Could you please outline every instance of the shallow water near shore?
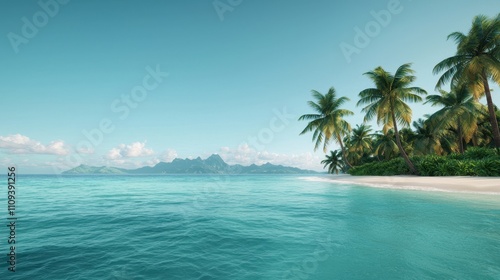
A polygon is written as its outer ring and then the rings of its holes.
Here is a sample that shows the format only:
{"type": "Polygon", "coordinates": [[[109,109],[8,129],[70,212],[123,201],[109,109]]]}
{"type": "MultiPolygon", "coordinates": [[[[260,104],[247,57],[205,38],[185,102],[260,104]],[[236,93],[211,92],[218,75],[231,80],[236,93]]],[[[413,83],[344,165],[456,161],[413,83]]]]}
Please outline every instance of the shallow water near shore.
{"type": "MultiPolygon", "coordinates": [[[[500,279],[500,197],[369,188],[357,185],[335,184],[320,180],[305,180],[303,176],[79,176],[19,175],[17,185],[17,264],[15,273],[8,272],[4,260],[0,279],[282,279],[500,279]]],[[[0,251],[9,252],[4,241],[0,251]]],[[[0,203],[6,207],[6,197],[1,197],[0,203]]],[[[8,236],[5,228],[2,236],[8,236]]]]}

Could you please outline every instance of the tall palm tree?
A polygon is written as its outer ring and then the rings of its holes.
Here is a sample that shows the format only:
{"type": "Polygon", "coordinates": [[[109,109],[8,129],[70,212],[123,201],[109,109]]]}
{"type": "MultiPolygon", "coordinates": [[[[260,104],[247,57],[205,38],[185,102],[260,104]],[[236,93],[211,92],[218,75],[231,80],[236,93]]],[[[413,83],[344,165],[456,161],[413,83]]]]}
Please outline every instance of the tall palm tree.
{"type": "Polygon", "coordinates": [[[313,131],[313,135],[312,139],[315,143],[314,150],[316,151],[323,142],[323,151],[326,152],[328,146],[332,140],[340,145],[341,150],[345,163],[350,166],[349,162],[347,160],[343,142],[342,140],[343,136],[347,135],[351,129],[350,124],[343,118],[347,116],[354,115],[352,111],[341,108],[342,104],[350,100],[346,97],[341,97],[337,98],[335,89],[331,87],[328,92],[324,95],[317,91],[312,90],[312,94],[316,101],[309,101],[308,104],[316,113],[302,115],[299,119],[299,121],[306,120],[309,122],[300,135],[313,131]]]}
{"type": "Polygon", "coordinates": [[[324,164],[324,168],[328,167],[328,173],[334,174],[335,172],[337,175],[342,168],[342,164],[341,153],[337,150],[333,151],[330,151],[330,155],[326,155],[326,159],[320,162],[324,164]]]}
{"type": "Polygon", "coordinates": [[[422,100],[419,94],[428,94],[422,88],[409,86],[417,79],[412,74],[415,72],[410,68],[411,64],[407,63],[400,66],[396,71],[394,75],[386,71],[381,67],[377,67],[375,70],[365,73],[375,84],[375,88],[369,88],[359,92],[360,99],[356,105],[368,105],[361,110],[366,113],[364,120],[368,121],[374,118],[376,115],[378,124],[383,124],[383,132],[386,133],[389,129],[393,128],[396,141],[398,147],[401,155],[407,164],[412,174],[418,174],[418,172],[405,151],[402,144],[399,132],[398,125],[409,126],[412,115],[412,111],[405,101],[418,102],[422,100]]]}
{"type": "Polygon", "coordinates": [[[470,141],[477,129],[478,120],[482,107],[476,99],[474,99],[469,87],[464,83],[457,85],[453,85],[451,91],[447,92],[440,89],[440,95],[431,95],[426,97],[426,103],[431,103],[432,106],[442,106],[442,108],[430,116],[429,120],[435,129],[435,133],[440,134],[451,128],[456,134],[458,147],[460,153],[464,153],[464,142],[466,143],[470,141]]]}
{"type": "Polygon", "coordinates": [[[500,85],[500,13],[497,16],[491,19],[483,15],[476,16],[473,20],[471,29],[467,35],[460,32],[451,33],[448,37],[454,39],[457,44],[457,51],[456,55],[445,59],[436,65],[433,70],[434,75],[444,71],[436,86],[438,88],[451,80],[452,84],[467,81],[472,89],[474,95],[477,100],[482,94],[486,95],[490,123],[492,128],[494,143],[496,147],[500,147],[500,131],[495,114],[494,105],[488,80],[493,80],[500,85]]]}

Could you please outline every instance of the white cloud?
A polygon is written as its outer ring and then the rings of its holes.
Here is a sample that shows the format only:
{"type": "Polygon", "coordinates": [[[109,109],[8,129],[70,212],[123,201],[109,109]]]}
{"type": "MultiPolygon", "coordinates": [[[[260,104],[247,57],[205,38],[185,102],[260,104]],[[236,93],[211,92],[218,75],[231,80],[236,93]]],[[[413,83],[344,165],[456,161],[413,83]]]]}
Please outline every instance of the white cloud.
{"type": "Polygon", "coordinates": [[[178,155],[176,151],[171,149],[167,149],[167,150],[160,154],[158,158],[159,161],[164,162],[170,162],[174,160],[174,159],[178,157],[178,155]]]}
{"type": "Polygon", "coordinates": [[[247,143],[243,143],[235,149],[232,149],[228,147],[224,147],[220,148],[219,155],[229,164],[234,164],[249,165],[254,164],[261,165],[268,162],[277,165],[282,165],[296,167],[303,169],[322,171],[322,165],[320,164],[321,158],[311,153],[293,154],[282,154],[265,151],[258,151],[250,147],[247,143]]]}
{"type": "MultiPolygon", "coordinates": [[[[97,166],[118,167],[116,168],[134,169],[139,168],[147,166],[153,166],[159,163],[160,162],[157,158],[145,159],[142,160],[137,158],[123,158],[121,159],[116,159],[114,160],[106,159],[100,162],[101,163],[97,166]]],[[[90,164],[91,165],[96,165],[95,162],[90,164]]]]}
{"type": "Polygon", "coordinates": [[[145,147],[146,142],[135,142],[129,145],[121,144],[117,147],[110,150],[106,156],[106,159],[119,161],[118,160],[126,158],[133,158],[149,156],[154,154],[153,150],[145,147]]]}
{"type": "Polygon", "coordinates": [[[106,156],[107,159],[113,160],[117,160],[121,158],[122,158],[122,156],[119,148],[114,148],[110,150],[106,156]]]}
{"type": "Polygon", "coordinates": [[[47,145],[41,143],[26,136],[19,134],[4,136],[0,136],[0,149],[5,149],[8,153],[17,154],[42,154],[63,155],[67,155],[69,151],[64,142],[60,140],[53,141],[47,145]]]}
{"type": "Polygon", "coordinates": [[[172,161],[177,155],[177,151],[168,149],[156,156],[152,149],[146,147],[146,142],[135,142],[129,145],[121,144],[107,152],[103,159],[102,165],[130,169],[138,168],[146,166],[153,166],[163,161],[165,162],[172,161]]]}
{"type": "Polygon", "coordinates": [[[161,153],[157,156],[147,160],[143,161],[139,161],[131,162],[133,161],[121,162],[122,166],[127,166],[133,168],[135,168],[147,166],[153,166],[161,162],[170,162],[174,160],[174,159],[178,157],[178,155],[176,151],[171,149],[168,149],[161,153]]]}

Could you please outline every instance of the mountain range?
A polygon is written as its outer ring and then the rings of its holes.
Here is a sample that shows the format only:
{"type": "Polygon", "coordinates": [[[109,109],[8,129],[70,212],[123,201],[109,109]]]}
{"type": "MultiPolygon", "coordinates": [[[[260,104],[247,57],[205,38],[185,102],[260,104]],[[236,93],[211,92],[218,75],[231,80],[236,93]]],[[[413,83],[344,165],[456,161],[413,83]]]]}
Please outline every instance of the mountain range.
{"type": "Polygon", "coordinates": [[[147,166],[135,169],[127,169],[103,166],[99,167],[85,165],[81,165],[72,169],[63,172],[61,173],[67,175],[76,174],[307,174],[316,173],[318,172],[280,165],[275,165],[268,163],[261,165],[257,165],[253,164],[249,166],[237,165],[228,165],[218,154],[214,154],[204,160],[199,157],[195,159],[181,159],[177,158],[170,162],[161,162],[153,166],[147,166]]]}

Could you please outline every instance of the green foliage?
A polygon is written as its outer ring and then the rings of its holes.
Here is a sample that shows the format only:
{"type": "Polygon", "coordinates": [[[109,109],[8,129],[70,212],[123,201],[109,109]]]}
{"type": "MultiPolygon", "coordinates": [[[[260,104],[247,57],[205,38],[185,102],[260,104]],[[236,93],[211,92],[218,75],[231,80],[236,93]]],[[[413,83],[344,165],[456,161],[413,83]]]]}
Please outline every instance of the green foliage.
{"type": "Polygon", "coordinates": [[[345,116],[353,115],[353,112],[340,107],[346,102],[350,100],[346,97],[337,97],[335,89],[332,86],[326,94],[321,94],[320,92],[313,90],[312,93],[315,101],[308,101],[309,106],[313,109],[314,113],[302,115],[299,119],[299,121],[309,121],[309,122],[300,134],[304,134],[308,132],[313,132],[312,140],[315,142],[314,150],[316,151],[321,145],[323,142],[323,151],[326,152],[328,146],[332,140],[338,142],[342,147],[342,136],[346,135],[351,129],[350,124],[344,120],[345,116]]]}
{"type": "Polygon", "coordinates": [[[338,174],[341,169],[342,171],[344,164],[341,157],[341,152],[339,151],[340,150],[330,151],[330,155],[326,155],[326,158],[320,163],[324,164],[324,168],[328,168],[328,173],[334,174],[332,173],[334,173],[338,174]]]}
{"type": "Polygon", "coordinates": [[[337,98],[333,87],[326,95],[313,90],[314,101],[308,101],[315,113],[302,116],[298,119],[310,121],[301,134],[312,132],[316,150],[322,143],[324,152],[332,141],[339,143],[342,158],[336,158],[334,162],[328,158],[322,162],[332,172],[339,170],[338,162],[343,162],[342,167],[353,167],[347,172],[353,175],[390,175],[417,174],[427,176],[500,176],[500,112],[492,101],[489,82],[500,84],[500,14],[490,18],[483,15],[476,16],[468,33],[453,32],[447,37],[454,40],[457,45],[456,54],[441,61],[433,69],[434,74],[441,74],[436,86],[440,94],[427,96],[426,103],[441,107],[438,111],[413,122],[414,130],[408,127],[412,119],[412,110],[407,102],[422,102],[422,96],[428,94],[424,89],[412,86],[416,79],[410,64],[404,64],[399,67],[394,75],[379,67],[364,74],[373,81],[374,86],[360,92],[357,106],[363,106],[362,111],[365,115],[364,122],[374,119],[382,126],[382,133],[371,134],[371,128],[365,124],[359,125],[353,130],[343,118],[354,113],[340,108],[348,99],[344,97],[337,98]],[[477,101],[486,96],[486,106],[477,101]],[[450,88],[449,92],[442,88],[449,83],[450,88]]]}
{"type": "Polygon", "coordinates": [[[443,176],[441,172],[444,170],[440,170],[441,165],[442,166],[447,162],[447,158],[442,156],[434,155],[426,155],[428,156],[415,157],[414,162],[414,163],[416,167],[419,171],[421,176],[443,176]]]}
{"type": "MultiPolygon", "coordinates": [[[[422,156],[415,156],[411,159],[419,171],[421,176],[500,176],[500,153],[498,149],[472,147],[468,149],[463,155],[459,154],[451,154],[447,156],[430,155],[422,156]]],[[[349,170],[349,174],[354,175],[370,175],[377,176],[400,175],[406,175],[410,174],[408,169],[402,158],[397,158],[389,161],[376,162],[355,167],[349,170]]]]}
{"type": "Polygon", "coordinates": [[[435,88],[440,88],[450,80],[452,86],[466,82],[476,100],[486,94],[490,125],[494,140],[495,147],[500,148],[500,130],[496,118],[495,111],[488,80],[490,79],[500,84],[499,74],[500,68],[499,64],[500,42],[499,38],[500,28],[500,13],[495,17],[490,18],[484,15],[479,15],[474,17],[471,28],[468,33],[454,32],[447,37],[454,40],[457,44],[457,51],[455,55],[445,59],[437,64],[433,70],[434,74],[442,73],[435,88]]]}
{"type": "Polygon", "coordinates": [[[391,160],[382,162],[375,162],[366,164],[349,169],[348,173],[352,175],[367,175],[382,176],[386,176],[406,174],[410,174],[410,170],[402,158],[396,158],[391,160]]]}
{"type": "Polygon", "coordinates": [[[465,151],[464,156],[465,159],[476,160],[478,160],[483,159],[489,157],[494,157],[499,155],[498,153],[498,149],[485,148],[477,147],[471,147],[465,151]]]}
{"type": "Polygon", "coordinates": [[[438,166],[433,175],[436,176],[477,176],[477,173],[475,171],[476,161],[464,160],[460,161],[455,159],[446,159],[442,164],[438,166]]]}
{"type": "Polygon", "coordinates": [[[450,159],[463,160],[465,158],[464,154],[457,153],[453,153],[451,154],[450,154],[446,157],[450,159]]]}
{"type": "Polygon", "coordinates": [[[476,166],[477,175],[480,176],[500,176],[500,157],[490,157],[478,161],[477,168],[476,166]]]}

